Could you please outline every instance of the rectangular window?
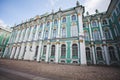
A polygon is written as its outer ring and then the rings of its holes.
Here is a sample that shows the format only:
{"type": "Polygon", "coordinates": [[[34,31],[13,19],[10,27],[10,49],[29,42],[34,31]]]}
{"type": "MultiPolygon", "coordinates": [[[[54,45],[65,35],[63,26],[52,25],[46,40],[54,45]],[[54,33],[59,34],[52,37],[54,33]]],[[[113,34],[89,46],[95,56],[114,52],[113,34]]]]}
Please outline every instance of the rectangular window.
{"type": "Polygon", "coordinates": [[[53,31],[53,38],[56,38],[56,35],[57,33],[55,28],[53,31]]]}
{"type": "Polygon", "coordinates": [[[75,26],[71,26],[72,28],[71,29],[72,37],[74,37],[78,36],[78,30],[76,24],[75,26]]]}
{"type": "Polygon", "coordinates": [[[62,35],[62,38],[65,38],[66,36],[66,29],[64,28],[62,28],[62,33],[61,31],[62,35]]]}
{"type": "Polygon", "coordinates": [[[43,38],[48,39],[48,31],[45,32],[45,37],[43,38]]]}

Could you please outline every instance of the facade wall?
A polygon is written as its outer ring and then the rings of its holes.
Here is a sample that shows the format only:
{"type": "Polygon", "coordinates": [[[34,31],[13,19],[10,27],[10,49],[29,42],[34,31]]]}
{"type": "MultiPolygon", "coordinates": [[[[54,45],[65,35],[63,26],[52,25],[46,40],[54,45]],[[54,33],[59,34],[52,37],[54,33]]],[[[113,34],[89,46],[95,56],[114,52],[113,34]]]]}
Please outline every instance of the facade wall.
{"type": "MultiPolygon", "coordinates": [[[[80,5],[77,2],[77,6],[73,8],[66,10],[62,11],[61,8],[58,12],[54,13],[37,16],[33,18],[26,22],[20,24],[14,27],[9,41],[8,46],[5,51],[3,57],[7,57],[11,59],[15,59],[32,60],[49,62],[53,63],[57,63],[78,64],[103,64],[108,65],[115,64],[119,64],[120,58],[120,37],[119,33],[120,35],[119,25],[120,27],[119,20],[119,12],[114,16],[113,14],[114,20],[112,20],[110,15],[109,17],[106,12],[101,13],[97,13],[93,15],[88,15],[84,17],[83,16],[84,11],[84,7],[80,5]]],[[[119,11],[120,11],[119,2],[117,6],[119,7],[119,11]]],[[[114,15],[114,11],[113,9],[111,14],[113,13],[114,15]]],[[[110,7],[112,3],[113,2],[111,2],[110,7]]]]}
{"type": "Polygon", "coordinates": [[[4,51],[6,46],[9,39],[10,33],[10,31],[7,31],[10,29],[7,30],[1,27],[0,30],[0,57],[3,56],[4,51]]]}

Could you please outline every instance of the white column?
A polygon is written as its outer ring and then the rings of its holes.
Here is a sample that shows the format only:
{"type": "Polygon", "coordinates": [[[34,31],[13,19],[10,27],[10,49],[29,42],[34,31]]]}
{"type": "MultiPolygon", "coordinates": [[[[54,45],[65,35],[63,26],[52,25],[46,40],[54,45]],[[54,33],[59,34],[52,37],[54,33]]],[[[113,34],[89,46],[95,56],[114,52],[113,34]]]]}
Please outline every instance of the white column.
{"type": "Polygon", "coordinates": [[[60,47],[59,46],[59,42],[57,42],[56,46],[55,57],[55,63],[58,63],[58,57],[59,59],[58,53],[60,52],[58,52],[60,47]]]}
{"type": "Polygon", "coordinates": [[[14,57],[15,51],[15,47],[13,47],[12,52],[10,56],[10,60],[11,59],[14,57]]]}
{"type": "Polygon", "coordinates": [[[44,27],[45,23],[44,21],[43,26],[41,36],[40,40],[41,39],[43,39],[44,35],[44,31],[45,25],[44,27]]]}
{"type": "Polygon", "coordinates": [[[50,22],[50,28],[48,38],[49,40],[51,38],[51,34],[52,26],[52,19],[50,22]]]}
{"type": "Polygon", "coordinates": [[[40,25],[37,25],[36,31],[35,34],[35,39],[33,40],[37,40],[38,38],[38,30],[40,25]]]}
{"type": "Polygon", "coordinates": [[[83,27],[82,14],[81,16],[79,12],[78,15],[78,24],[79,30],[79,34],[80,48],[80,58],[81,56],[80,60],[81,58],[81,63],[82,65],[86,65],[87,64],[86,57],[85,44],[84,35],[83,31],[83,27]]]}
{"type": "Polygon", "coordinates": [[[37,57],[37,61],[40,61],[41,54],[42,42],[41,40],[39,43],[38,53],[37,57]]]}
{"type": "Polygon", "coordinates": [[[8,47],[6,47],[4,53],[2,57],[5,58],[6,55],[8,51],[8,47]]]}
{"type": "Polygon", "coordinates": [[[17,31],[15,40],[14,41],[16,44],[17,40],[19,34],[19,31],[17,31]]]}
{"type": "Polygon", "coordinates": [[[31,27],[30,33],[28,41],[31,41],[32,40],[33,30],[34,27],[31,27]]]}
{"type": "Polygon", "coordinates": [[[118,61],[120,61],[117,49],[117,46],[114,45],[114,50],[115,48],[114,52],[115,50],[115,55],[118,61]]]}
{"type": "Polygon", "coordinates": [[[31,54],[30,47],[30,43],[27,43],[26,50],[24,57],[24,60],[30,60],[30,52],[31,54]]]}
{"type": "Polygon", "coordinates": [[[93,57],[93,63],[96,64],[96,60],[95,51],[93,43],[91,47],[92,49],[92,51],[93,55],[92,53],[93,57]]]}
{"type": "Polygon", "coordinates": [[[107,65],[110,65],[108,52],[107,50],[107,46],[105,45],[103,45],[104,51],[106,62],[107,65]]]}
{"type": "Polygon", "coordinates": [[[100,20],[100,18],[98,18],[99,22],[98,20],[99,23],[100,31],[102,38],[103,41],[105,38],[104,34],[103,36],[103,31],[102,26],[100,20]]]}
{"type": "Polygon", "coordinates": [[[88,20],[88,23],[90,34],[91,41],[93,41],[93,37],[91,27],[90,20],[88,20]]]}
{"type": "Polygon", "coordinates": [[[17,55],[18,57],[20,47],[18,46],[16,50],[16,55],[15,53],[14,59],[17,59],[17,55]]]}
{"type": "Polygon", "coordinates": [[[112,40],[113,40],[113,36],[111,30],[112,29],[109,29],[112,40]]]}
{"type": "Polygon", "coordinates": [[[35,53],[36,49],[36,45],[34,41],[32,45],[32,50],[30,54],[30,60],[34,60],[35,53]]]}
{"type": "Polygon", "coordinates": [[[21,42],[23,37],[24,29],[21,31],[21,33],[20,37],[19,42],[21,42]]]}
{"type": "Polygon", "coordinates": [[[25,42],[27,39],[29,28],[27,28],[26,31],[24,39],[25,42]]]}
{"type": "Polygon", "coordinates": [[[22,42],[21,48],[18,59],[22,59],[23,58],[23,54],[25,46],[24,42],[23,44],[22,42]]]}
{"type": "Polygon", "coordinates": [[[57,38],[61,37],[60,36],[60,17],[58,20],[58,33],[57,38]]]}
{"type": "Polygon", "coordinates": [[[50,51],[49,53],[50,47],[50,43],[48,43],[47,46],[46,57],[45,61],[48,62],[49,58],[48,60],[49,56],[50,51]]]}

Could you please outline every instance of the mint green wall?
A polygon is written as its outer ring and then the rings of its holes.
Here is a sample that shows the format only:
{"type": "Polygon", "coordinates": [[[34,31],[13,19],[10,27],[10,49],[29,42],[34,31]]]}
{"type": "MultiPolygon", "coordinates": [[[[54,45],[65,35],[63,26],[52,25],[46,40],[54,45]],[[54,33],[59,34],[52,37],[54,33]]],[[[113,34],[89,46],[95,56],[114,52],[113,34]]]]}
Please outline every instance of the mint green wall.
{"type": "Polygon", "coordinates": [[[2,56],[4,52],[6,46],[8,42],[10,34],[8,34],[10,33],[3,30],[0,30],[1,34],[0,35],[0,47],[2,51],[1,52],[0,56],[2,56]],[[5,40],[4,42],[3,44],[3,40],[5,40]]]}

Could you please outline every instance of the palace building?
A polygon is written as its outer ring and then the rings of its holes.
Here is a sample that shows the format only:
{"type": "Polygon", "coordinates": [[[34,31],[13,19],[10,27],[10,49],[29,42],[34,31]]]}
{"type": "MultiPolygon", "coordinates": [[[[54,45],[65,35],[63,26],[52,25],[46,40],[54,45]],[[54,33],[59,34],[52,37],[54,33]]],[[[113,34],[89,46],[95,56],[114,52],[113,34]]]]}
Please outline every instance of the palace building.
{"type": "Polygon", "coordinates": [[[10,33],[13,31],[9,28],[5,27],[2,27],[4,26],[0,24],[0,57],[2,57],[4,53],[4,51],[8,42],[10,35],[10,33]]]}
{"type": "Polygon", "coordinates": [[[65,10],[61,10],[60,8],[58,12],[53,12],[50,14],[37,15],[36,17],[32,18],[27,21],[13,27],[12,26],[13,30],[12,33],[4,53],[3,58],[17,59],[20,60],[28,60],[32,61],[35,60],[39,62],[41,61],[53,63],[57,63],[76,64],[84,65],[89,64],[94,64],[109,65],[116,64],[120,65],[120,0],[111,0],[110,4],[107,11],[105,12],[99,13],[98,9],[97,11],[96,9],[96,14],[90,15],[89,15],[88,11],[86,16],[83,15],[85,11],[85,8],[77,2],[75,7],[65,10]]]}

